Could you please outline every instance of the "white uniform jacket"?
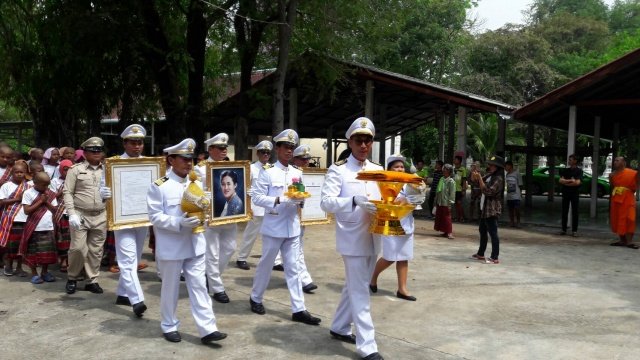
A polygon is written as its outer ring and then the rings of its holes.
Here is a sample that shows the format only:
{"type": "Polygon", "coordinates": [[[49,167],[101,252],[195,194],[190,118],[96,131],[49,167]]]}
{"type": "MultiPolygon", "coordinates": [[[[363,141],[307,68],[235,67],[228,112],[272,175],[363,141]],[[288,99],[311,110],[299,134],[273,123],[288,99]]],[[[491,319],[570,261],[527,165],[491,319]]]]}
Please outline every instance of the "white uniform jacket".
{"type": "Polygon", "coordinates": [[[181,178],[171,171],[168,175],[151,184],[147,194],[147,202],[149,219],[153,226],[156,239],[156,247],[155,256],[161,260],[179,260],[196,257],[205,253],[205,239],[203,233],[193,234],[192,229],[181,227],[180,221],[184,213],[181,208],[181,202],[183,194],[189,182],[187,178],[181,178]]]}
{"type": "Polygon", "coordinates": [[[299,207],[291,204],[281,204],[275,205],[276,198],[284,199],[284,194],[294,178],[302,179],[302,170],[291,165],[284,166],[279,161],[272,165],[265,165],[259,176],[254,188],[252,190],[252,199],[255,204],[264,208],[265,212],[261,229],[261,233],[268,236],[282,238],[288,238],[295,237],[300,235],[300,220],[298,211],[299,207]]]}
{"type": "Polygon", "coordinates": [[[353,197],[357,195],[364,196],[371,200],[380,200],[381,196],[376,182],[356,180],[357,172],[364,170],[383,170],[382,166],[366,160],[362,163],[351,155],[344,161],[337,162],[329,167],[321,193],[321,207],[324,211],[335,214],[336,222],[336,249],[340,254],[350,256],[371,256],[376,254],[377,250],[374,244],[374,236],[369,232],[370,216],[367,212],[353,204],[353,197]]]}
{"type": "Polygon", "coordinates": [[[253,198],[253,191],[257,182],[259,175],[263,168],[263,164],[259,161],[255,161],[257,162],[252,163],[250,168],[251,186],[249,192],[250,197],[251,195],[251,209],[254,216],[264,216],[265,211],[264,208],[256,205],[253,198]]]}
{"type": "MultiPolygon", "coordinates": [[[[206,187],[208,183],[206,176],[207,178],[206,163],[208,162],[212,162],[214,161],[210,157],[205,160],[198,162],[193,168],[202,184],[206,187]]],[[[211,188],[207,190],[211,191],[211,188]]]]}

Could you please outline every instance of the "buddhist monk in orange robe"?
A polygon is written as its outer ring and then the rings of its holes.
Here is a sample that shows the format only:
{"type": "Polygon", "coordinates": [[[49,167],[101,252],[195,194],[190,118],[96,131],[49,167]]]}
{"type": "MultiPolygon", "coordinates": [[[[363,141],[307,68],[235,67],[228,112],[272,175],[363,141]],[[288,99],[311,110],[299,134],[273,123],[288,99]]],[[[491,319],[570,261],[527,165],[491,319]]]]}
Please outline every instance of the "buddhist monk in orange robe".
{"type": "Polygon", "coordinates": [[[616,157],[613,164],[613,171],[610,176],[610,183],[613,189],[610,200],[610,222],[612,231],[618,235],[620,240],[611,244],[613,246],[624,246],[635,249],[640,247],[632,241],[636,225],[636,206],[635,195],[638,185],[638,175],[637,171],[627,168],[624,157],[616,157]]]}

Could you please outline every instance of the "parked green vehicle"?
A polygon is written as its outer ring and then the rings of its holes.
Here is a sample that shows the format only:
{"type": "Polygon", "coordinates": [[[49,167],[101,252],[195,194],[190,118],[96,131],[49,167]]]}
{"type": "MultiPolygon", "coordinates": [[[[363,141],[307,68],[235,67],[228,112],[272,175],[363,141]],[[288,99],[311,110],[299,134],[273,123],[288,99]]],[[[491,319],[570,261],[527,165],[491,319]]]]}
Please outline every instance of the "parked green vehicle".
{"type": "MultiPolygon", "coordinates": [[[[547,192],[549,177],[549,167],[543,167],[533,170],[532,191],[533,195],[540,195],[547,192]]],[[[610,195],[611,190],[608,178],[598,177],[597,194],[598,197],[602,197],[610,195]]],[[[580,189],[580,193],[589,195],[591,192],[591,184],[592,176],[586,173],[583,173],[583,177],[580,189]]],[[[561,193],[562,186],[558,182],[560,177],[559,174],[563,167],[556,167],[555,176],[555,193],[561,193]]],[[[526,176],[523,174],[523,180],[526,184],[526,176]]]]}

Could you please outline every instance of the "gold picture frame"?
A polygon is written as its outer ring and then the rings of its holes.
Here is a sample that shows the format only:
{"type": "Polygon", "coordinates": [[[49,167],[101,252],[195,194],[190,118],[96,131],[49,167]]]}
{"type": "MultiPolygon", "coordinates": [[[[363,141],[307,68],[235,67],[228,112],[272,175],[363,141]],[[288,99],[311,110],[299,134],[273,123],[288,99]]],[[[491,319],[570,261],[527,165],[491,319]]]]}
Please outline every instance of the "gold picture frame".
{"type": "Polygon", "coordinates": [[[105,159],[105,185],[111,189],[112,197],[107,202],[107,230],[117,230],[147,226],[151,225],[146,204],[146,197],[150,184],[166,175],[166,162],[165,157],[122,158],[115,157],[105,159]]]}
{"type": "Polygon", "coordinates": [[[300,211],[300,221],[302,226],[329,224],[332,222],[332,214],[325,212],[320,208],[321,196],[321,192],[327,170],[326,168],[320,168],[308,167],[306,168],[302,168],[303,174],[302,176],[305,187],[305,191],[311,194],[311,196],[305,200],[304,206],[300,211]]]}
{"type": "Polygon", "coordinates": [[[213,227],[221,225],[248,221],[252,219],[251,203],[248,191],[251,185],[250,168],[250,161],[221,161],[219,162],[206,162],[206,180],[207,188],[211,190],[212,196],[209,217],[209,226],[213,227]]]}

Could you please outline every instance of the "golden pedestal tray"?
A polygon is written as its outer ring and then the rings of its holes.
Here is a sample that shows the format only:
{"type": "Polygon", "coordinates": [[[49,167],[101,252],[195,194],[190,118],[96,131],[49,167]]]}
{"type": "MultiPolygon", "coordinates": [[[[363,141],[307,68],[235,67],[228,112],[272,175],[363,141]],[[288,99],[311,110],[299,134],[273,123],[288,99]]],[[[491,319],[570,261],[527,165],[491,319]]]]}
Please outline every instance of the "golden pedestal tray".
{"type": "Polygon", "coordinates": [[[363,171],[358,173],[357,179],[371,181],[376,181],[381,194],[382,200],[370,200],[376,205],[377,211],[375,217],[372,221],[369,229],[372,233],[384,235],[406,235],[399,221],[415,209],[415,205],[409,204],[395,204],[394,202],[405,184],[417,184],[422,182],[421,178],[414,174],[409,174],[391,171],[363,171]]]}
{"type": "Polygon", "coordinates": [[[195,182],[198,178],[194,170],[189,173],[189,180],[191,181],[184,193],[181,202],[181,210],[187,213],[187,217],[198,217],[200,220],[200,225],[192,229],[192,233],[196,234],[204,232],[206,230],[204,225],[206,217],[207,211],[210,205],[210,200],[206,198],[204,190],[199,186],[195,182]]]}

